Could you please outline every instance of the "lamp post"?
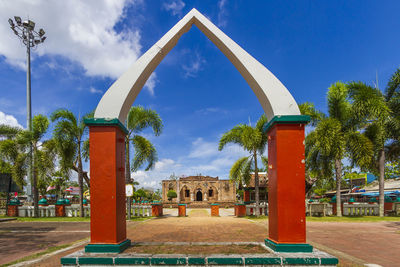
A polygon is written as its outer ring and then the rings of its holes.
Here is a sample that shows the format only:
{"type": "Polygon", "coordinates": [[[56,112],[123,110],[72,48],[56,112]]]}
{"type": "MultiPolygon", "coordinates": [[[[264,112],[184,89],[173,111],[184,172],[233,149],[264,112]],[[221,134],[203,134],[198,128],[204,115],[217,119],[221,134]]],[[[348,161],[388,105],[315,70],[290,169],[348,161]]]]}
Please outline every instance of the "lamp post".
{"type": "MultiPolygon", "coordinates": [[[[22,21],[21,17],[15,16],[14,21],[10,18],[8,21],[12,30],[20,39],[27,49],[27,78],[26,82],[27,86],[27,127],[31,132],[32,128],[31,99],[31,76],[30,53],[31,49],[37,46],[41,43],[43,43],[46,38],[45,36],[45,31],[41,28],[37,33],[35,30],[35,24],[32,20],[28,20],[22,21]]],[[[29,162],[28,167],[28,187],[27,193],[28,197],[28,201],[32,202],[32,185],[31,183],[33,167],[32,150],[32,146],[31,144],[28,158],[29,162]]],[[[34,193],[34,197],[35,209],[36,211],[37,201],[37,188],[34,193]]],[[[36,185],[36,181],[33,181],[35,185],[36,185]]]]}

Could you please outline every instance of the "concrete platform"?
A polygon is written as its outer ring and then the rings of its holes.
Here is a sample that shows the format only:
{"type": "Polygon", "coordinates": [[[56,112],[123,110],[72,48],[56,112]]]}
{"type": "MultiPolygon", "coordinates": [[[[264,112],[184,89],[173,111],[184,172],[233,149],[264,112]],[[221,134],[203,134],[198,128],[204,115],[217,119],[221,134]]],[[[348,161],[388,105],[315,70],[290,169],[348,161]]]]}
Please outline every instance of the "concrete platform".
{"type": "Polygon", "coordinates": [[[289,266],[293,265],[310,266],[336,266],[338,263],[338,259],[324,252],[315,249],[310,253],[278,253],[266,248],[269,253],[263,254],[234,254],[228,255],[224,254],[200,255],[178,254],[145,254],[123,253],[119,254],[89,253],[85,253],[83,249],[60,259],[63,266],[97,266],[101,265],[114,266],[128,266],[132,265],[151,266],[216,266],[220,265],[239,266],[289,266]]]}

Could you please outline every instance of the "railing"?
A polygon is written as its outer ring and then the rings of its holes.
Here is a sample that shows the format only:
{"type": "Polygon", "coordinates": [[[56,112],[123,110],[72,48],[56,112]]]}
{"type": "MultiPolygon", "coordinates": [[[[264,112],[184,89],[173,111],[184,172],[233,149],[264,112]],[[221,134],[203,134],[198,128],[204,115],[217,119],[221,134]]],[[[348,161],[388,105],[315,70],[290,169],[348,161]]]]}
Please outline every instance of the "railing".
{"type": "Polygon", "coordinates": [[[363,203],[353,203],[355,204],[344,203],[343,206],[343,215],[348,216],[375,216],[379,215],[379,206],[377,203],[373,204],[363,203]]]}
{"type": "Polygon", "coordinates": [[[394,212],[398,217],[400,214],[400,202],[395,202],[394,204],[393,202],[393,208],[394,212]]]}
{"type": "Polygon", "coordinates": [[[148,217],[152,216],[152,206],[150,205],[137,204],[133,204],[132,206],[131,204],[131,213],[133,216],[142,217],[148,217]]]}
{"type": "MultiPolygon", "coordinates": [[[[255,215],[256,206],[255,202],[254,204],[250,204],[246,205],[246,216],[255,215]]],[[[260,203],[259,207],[260,209],[260,215],[268,215],[268,203],[260,203]]]]}
{"type": "Polygon", "coordinates": [[[306,206],[306,214],[308,214],[310,216],[327,216],[332,215],[333,211],[332,210],[332,205],[328,203],[307,203],[306,206]]]}
{"type": "MultiPolygon", "coordinates": [[[[47,206],[39,206],[39,217],[54,217],[56,216],[55,211],[55,207],[54,205],[51,205],[47,206]]],[[[33,217],[34,215],[34,207],[32,206],[19,206],[18,209],[19,217],[33,217]]],[[[72,206],[65,206],[65,209],[66,217],[78,217],[79,215],[79,209],[80,211],[79,205],[75,204],[70,205],[72,206]]],[[[84,206],[84,216],[86,217],[90,216],[90,205],[86,206],[84,206]]]]}

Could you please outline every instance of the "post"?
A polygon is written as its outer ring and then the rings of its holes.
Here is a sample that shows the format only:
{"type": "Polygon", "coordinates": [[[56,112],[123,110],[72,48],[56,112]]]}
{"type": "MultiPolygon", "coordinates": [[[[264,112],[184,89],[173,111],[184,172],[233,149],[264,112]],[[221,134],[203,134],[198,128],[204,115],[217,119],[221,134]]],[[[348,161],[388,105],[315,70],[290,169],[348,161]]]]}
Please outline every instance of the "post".
{"type": "Polygon", "coordinates": [[[89,127],[90,148],[91,194],[91,241],[85,248],[85,252],[104,253],[119,253],[129,247],[131,242],[126,237],[126,217],[125,184],[125,136],[127,132],[126,128],[116,119],[109,120],[96,118],[94,119],[86,119],[85,122],[89,127]]]}
{"type": "MultiPolygon", "coordinates": [[[[31,105],[31,68],[30,51],[30,47],[29,43],[26,45],[27,49],[27,67],[26,82],[27,110],[27,128],[30,132],[32,130],[32,126],[31,105]]],[[[28,202],[32,202],[33,201],[32,192],[32,174],[33,170],[32,157],[32,144],[29,145],[28,161],[27,184],[27,190],[28,202]]]]}
{"type": "Polygon", "coordinates": [[[299,116],[275,116],[268,124],[264,130],[268,135],[268,175],[269,181],[268,185],[269,221],[269,236],[265,241],[266,245],[278,252],[312,252],[313,247],[306,243],[305,197],[305,142],[304,129],[306,124],[309,120],[308,116],[297,115],[299,116]]]}

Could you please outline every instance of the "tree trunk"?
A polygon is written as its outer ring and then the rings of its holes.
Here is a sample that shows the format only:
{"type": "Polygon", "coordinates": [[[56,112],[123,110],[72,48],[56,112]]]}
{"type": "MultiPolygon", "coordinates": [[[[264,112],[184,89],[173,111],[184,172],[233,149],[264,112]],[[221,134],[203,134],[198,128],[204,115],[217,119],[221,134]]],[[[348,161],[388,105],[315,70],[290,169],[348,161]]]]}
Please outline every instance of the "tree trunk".
{"type": "MultiPolygon", "coordinates": [[[[130,146],[129,135],[128,135],[125,140],[126,149],[125,168],[125,183],[127,184],[131,182],[130,169],[130,146]]],[[[132,219],[131,218],[131,201],[132,203],[131,197],[127,197],[127,202],[128,216],[128,220],[132,219]]]]}
{"type": "Polygon", "coordinates": [[[35,154],[36,156],[35,149],[33,154],[32,161],[32,183],[33,195],[34,213],[34,217],[39,217],[39,211],[38,200],[39,200],[37,184],[37,171],[35,167],[35,154]]]}
{"type": "Polygon", "coordinates": [[[379,153],[379,167],[378,165],[379,171],[379,216],[382,217],[384,216],[384,177],[385,169],[384,171],[385,163],[385,153],[384,149],[381,149],[379,153]]]}
{"type": "Polygon", "coordinates": [[[342,165],[341,160],[337,159],[335,161],[336,183],[336,204],[337,216],[340,217],[342,216],[341,201],[341,188],[342,170],[342,165]]]}
{"type": "Polygon", "coordinates": [[[254,156],[253,154],[254,159],[255,175],[255,198],[256,204],[255,213],[256,217],[258,217],[260,216],[259,201],[259,179],[258,174],[257,157],[257,153],[258,152],[254,151],[254,156]]]}
{"type": "Polygon", "coordinates": [[[83,177],[89,189],[90,189],[90,180],[86,171],[83,171],[83,177]]]}
{"type": "Polygon", "coordinates": [[[80,217],[84,217],[83,198],[83,171],[81,154],[80,141],[79,139],[78,141],[78,175],[79,191],[79,195],[80,201],[79,199],[80,213],[80,217]]]}

